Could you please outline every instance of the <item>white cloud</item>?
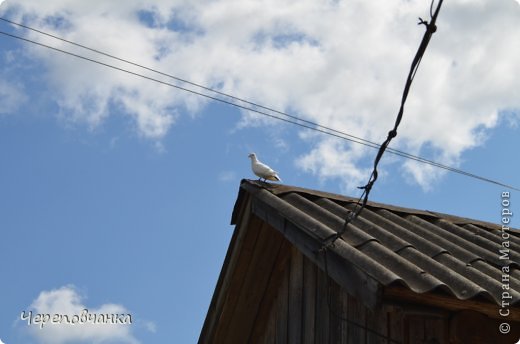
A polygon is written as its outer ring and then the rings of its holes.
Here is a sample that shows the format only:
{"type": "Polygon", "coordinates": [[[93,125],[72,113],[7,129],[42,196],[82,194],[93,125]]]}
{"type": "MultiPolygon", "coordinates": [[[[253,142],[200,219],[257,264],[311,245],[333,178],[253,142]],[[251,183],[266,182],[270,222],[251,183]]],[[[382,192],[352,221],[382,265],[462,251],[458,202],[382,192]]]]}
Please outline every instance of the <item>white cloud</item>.
{"type": "Polygon", "coordinates": [[[13,113],[26,99],[25,93],[23,90],[23,86],[17,83],[8,83],[5,79],[0,81],[0,104],[3,104],[0,108],[0,114],[6,114],[13,113]]]}
{"type": "MultiPolygon", "coordinates": [[[[94,343],[116,343],[138,344],[139,342],[133,335],[131,329],[132,324],[124,323],[112,324],[94,323],[88,322],[83,324],[53,323],[49,321],[42,326],[33,322],[30,326],[26,327],[31,334],[39,343],[50,344],[81,343],[87,342],[94,343]]],[[[48,291],[42,291],[36,299],[31,304],[25,315],[28,316],[30,310],[33,312],[33,319],[38,314],[49,314],[52,320],[53,314],[64,315],[81,315],[83,310],[87,309],[89,314],[131,314],[124,306],[116,304],[104,304],[98,307],[89,307],[84,304],[84,299],[75,287],[70,285],[48,291]]]]}
{"type": "Polygon", "coordinates": [[[219,181],[222,182],[228,182],[237,180],[237,177],[236,172],[228,170],[227,171],[223,171],[219,173],[218,178],[219,181]]]}
{"type": "Polygon", "coordinates": [[[150,332],[152,333],[156,333],[157,331],[157,326],[154,322],[148,321],[144,323],[145,328],[150,332]]]}
{"type": "Polygon", "coordinates": [[[365,185],[371,172],[369,169],[361,169],[355,166],[355,162],[366,152],[366,149],[360,146],[354,146],[347,148],[342,142],[332,139],[327,139],[317,143],[316,147],[302,157],[297,162],[297,166],[307,172],[310,172],[320,177],[324,181],[331,178],[343,179],[343,183],[344,191],[353,189],[359,186],[365,185]]]}
{"type": "MultiPolygon", "coordinates": [[[[429,2],[397,0],[372,2],[358,0],[340,1],[245,1],[241,0],[157,1],[144,2],[135,0],[125,2],[54,0],[21,0],[6,3],[4,7],[15,20],[24,20],[29,25],[131,60],[277,109],[289,111],[310,120],[378,142],[382,141],[391,127],[397,112],[406,73],[424,31],[423,26],[416,26],[418,16],[428,18],[429,2]]],[[[481,0],[477,1],[456,0],[444,3],[438,22],[438,30],[430,44],[411,90],[403,121],[392,147],[420,154],[428,147],[444,163],[459,163],[462,154],[469,149],[483,144],[483,134],[490,132],[500,120],[503,109],[520,109],[519,82],[520,38],[520,7],[513,1],[481,0]]],[[[114,108],[123,110],[134,121],[137,132],[143,136],[158,141],[165,136],[180,114],[198,112],[208,101],[168,87],[34,47],[27,47],[29,53],[45,63],[49,83],[55,91],[62,118],[96,127],[106,119],[114,108]]],[[[314,140],[315,146],[298,160],[298,164],[321,178],[345,180],[344,187],[355,186],[367,170],[359,165],[367,151],[322,137],[314,140]],[[341,162],[342,153],[349,153],[351,157],[341,162]],[[320,153],[331,155],[329,159],[322,159],[320,153]]],[[[440,176],[438,172],[407,163],[403,165],[403,172],[427,189],[440,176]]],[[[245,112],[241,124],[272,125],[270,121],[245,112]]],[[[34,34],[27,34],[35,40],[49,41],[34,34]]],[[[65,43],[51,42],[54,46],[70,48],[65,43]]],[[[520,117],[509,116],[513,126],[520,117]]],[[[145,72],[168,82],[172,80],[145,72]]],[[[119,66],[124,64],[102,58],[119,66]]]]}

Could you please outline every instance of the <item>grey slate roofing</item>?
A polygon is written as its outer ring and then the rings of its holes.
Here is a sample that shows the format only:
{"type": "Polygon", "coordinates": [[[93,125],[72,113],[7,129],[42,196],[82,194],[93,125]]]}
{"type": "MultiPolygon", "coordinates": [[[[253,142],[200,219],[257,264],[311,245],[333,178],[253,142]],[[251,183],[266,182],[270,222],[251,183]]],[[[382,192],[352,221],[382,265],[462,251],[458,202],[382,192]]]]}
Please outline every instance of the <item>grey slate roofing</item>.
{"type": "MultiPolygon", "coordinates": [[[[502,266],[509,265],[509,292],[512,296],[511,305],[519,303],[520,297],[520,233],[514,229],[505,232],[510,236],[505,240],[500,225],[434,212],[405,208],[369,202],[358,218],[348,225],[348,229],[341,238],[336,241],[333,252],[385,287],[399,284],[418,294],[435,291],[450,294],[461,300],[476,298],[485,298],[500,305],[503,289],[502,266]],[[509,243],[509,259],[500,259],[504,241],[509,243]]],[[[238,205],[246,196],[252,200],[252,212],[281,231],[285,230],[280,221],[293,225],[310,239],[302,241],[301,245],[307,245],[310,250],[317,251],[324,240],[340,230],[349,211],[353,210],[357,199],[334,194],[283,185],[243,180],[234,213],[232,223],[237,219],[238,205]]]]}

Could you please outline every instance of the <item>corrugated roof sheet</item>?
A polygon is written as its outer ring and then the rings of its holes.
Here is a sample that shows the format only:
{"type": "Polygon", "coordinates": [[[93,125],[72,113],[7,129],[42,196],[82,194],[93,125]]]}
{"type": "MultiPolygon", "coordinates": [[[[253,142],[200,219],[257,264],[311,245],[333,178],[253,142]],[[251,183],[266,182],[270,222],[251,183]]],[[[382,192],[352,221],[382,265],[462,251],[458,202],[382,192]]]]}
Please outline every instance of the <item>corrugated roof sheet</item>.
{"type": "MultiPolygon", "coordinates": [[[[422,293],[439,290],[449,293],[462,300],[482,296],[500,305],[503,289],[501,266],[509,265],[509,292],[513,297],[511,305],[520,302],[520,235],[513,230],[508,231],[509,237],[505,241],[500,225],[433,212],[397,207],[373,202],[369,202],[358,218],[350,223],[346,232],[335,244],[335,252],[384,286],[400,284],[417,293],[422,293]],[[509,260],[500,259],[504,241],[509,243],[509,260]]],[[[341,229],[345,218],[355,206],[356,199],[328,193],[295,187],[243,180],[240,188],[249,194],[257,204],[267,205],[281,216],[320,242],[341,229]]]]}

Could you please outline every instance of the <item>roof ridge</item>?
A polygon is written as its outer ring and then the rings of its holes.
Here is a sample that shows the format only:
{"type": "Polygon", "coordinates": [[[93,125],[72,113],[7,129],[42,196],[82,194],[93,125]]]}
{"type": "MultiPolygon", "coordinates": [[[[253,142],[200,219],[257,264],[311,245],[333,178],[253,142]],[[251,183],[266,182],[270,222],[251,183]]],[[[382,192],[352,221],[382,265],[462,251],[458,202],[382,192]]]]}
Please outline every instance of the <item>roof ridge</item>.
{"type": "MultiPolygon", "coordinates": [[[[368,201],[366,206],[373,208],[381,208],[397,212],[433,217],[435,218],[448,220],[455,224],[462,225],[467,224],[471,224],[483,227],[492,230],[500,230],[502,225],[482,220],[468,218],[436,211],[424,210],[394,205],[372,201],[368,201]]],[[[281,196],[288,193],[294,192],[311,196],[318,197],[327,198],[342,202],[357,202],[358,198],[343,195],[329,192],[305,188],[297,186],[282,184],[269,183],[256,180],[242,179],[241,184],[246,183],[266,190],[277,196],[281,196]]],[[[510,228],[510,233],[520,236],[520,229],[510,228]]]]}

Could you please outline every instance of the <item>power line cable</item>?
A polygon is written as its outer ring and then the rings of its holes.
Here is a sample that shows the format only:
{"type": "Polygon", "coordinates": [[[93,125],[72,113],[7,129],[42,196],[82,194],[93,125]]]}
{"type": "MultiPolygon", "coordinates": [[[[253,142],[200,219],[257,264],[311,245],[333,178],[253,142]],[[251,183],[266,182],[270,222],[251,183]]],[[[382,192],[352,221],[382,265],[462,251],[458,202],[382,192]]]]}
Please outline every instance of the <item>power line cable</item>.
{"type": "Polygon", "coordinates": [[[409,92],[415,76],[430,40],[432,36],[437,30],[435,23],[441,7],[443,0],[439,0],[435,13],[432,14],[433,5],[435,0],[431,0],[430,11],[430,23],[419,17],[419,25],[425,25],[426,29],[420,44],[411,64],[402,95],[399,110],[395,120],[394,127],[389,131],[386,139],[381,145],[374,160],[373,169],[366,185],[359,187],[363,192],[357,201],[355,206],[355,210],[350,212],[344,222],[342,229],[324,241],[320,251],[324,252],[333,245],[335,241],[339,238],[346,232],[349,223],[356,219],[360,214],[368,202],[368,198],[374,184],[378,178],[378,165],[392,139],[397,136],[397,130],[402,120],[404,112],[404,108],[409,92]]]}
{"type": "MultiPolygon", "coordinates": [[[[232,99],[238,101],[291,118],[311,125],[343,135],[366,143],[369,145],[373,145],[374,148],[378,148],[379,144],[326,126],[321,125],[275,109],[231,95],[197,83],[169,74],[157,70],[129,60],[95,49],[89,47],[63,38],[10,20],[0,17],[0,20],[32,31],[70,44],[107,57],[159,74],[187,84],[201,88],[232,99]]],[[[409,153],[402,152],[395,150],[397,152],[407,154],[409,153]]]]}
{"type": "MultiPolygon", "coordinates": [[[[0,17],[0,19],[6,22],[38,33],[70,44],[117,60],[126,63],[133,65],[158,74],[164,76],[204,89],[229,98],[238,101],[266,110],[306,123],[315,127],[335,133],[341,136],[334,135],[372,148],[379,149],[379,144],[347,133],[300,118],[275,109],[258,104],[196,83],[142,65],[86,46],[40,30],[0,17]]],[[[410,159],[437,167],[484,181],[497,184],[491,179],[481,177],[431,160],[410,154],[393,148],[387,147],[387,151],[402,157],[406,157],[410,159]]],[[[508,185],[498,184],[505,187],[509,187],[508,185]]],[[[430,13],[433,10],[431,6],[430,13]]],[[[297,124],[291,121],[289,123],[297,124]]],[[[303,127],[313,129],[306,126],[303,127]]],[[[58,51],[62,51],[60,48],[58,51]]],[[[273,118],[280,119],[278,117],[273,118]]]]}
{"type": "MultiPolygon", "coordinates": [[[[436,30],[436,20],[440,10],[443,0],[439,1],[435,12],[432,16],[432,9],[435,0],[431,0],[430,11],[430,23],[420,18],[419,24],[425,25],[426,29],[418,49],[411,65],[402,95],[400,106],[393,128],[390,130],[386,139],[381,145],[374,160],[373,170],[366,185],[359,188],[364,191],[355,204],[355,210],[351,211],[345,220],[341,230],[324,240],[321,247],[317,252],[322,254],[324,263],[327,285],[327,304],[330,312],[343,321],[349,320],[337,313],[331,304],[327,251],[333,247],[335,243],[348,229],[348,225],[360,215],[367,203],[370,192],[374,184],[378,178],[378,165],[392,139],[397,136],[397,130],[401,122],[404,112],[404,107],[411,86],[421,61],[430,40],[433,34],[436,30]]],[[[379,333],[375,334],[392,342],[391,339],[379,333]]]]}
{"type": "MultiPolygon", "coordinates": [[[[303,127],[309,129],[357,143],[374,148],[378,148],[376,146],[357,138],[351,138],[332,133],[328,131],[297,122],[271,114],[249,107],[234,103],[230,101],[189,89],[184,87],[167,82],[154,78],[119,67],[77,54],[58,48],[54,47],[22,37],[1,31],[0,34],[1,34],[46,48],[97,64],[123,72],[149,80],[190,93],[233,106],[262,115],[266,116],[303,127]]],[[[300,121],[304,122],[306,121],[302,120],[300,121]]]]}
{"type": "MultiPolygon", "coordinates": [[[[375,149],[379,149],[379,144],[350,134],[297,117],[275,109],[242,99],[238,97],[168,74],[159,71],[100,51],[59,37],[0,17],[1,20],[68,43],[91,51],[159,74],[173,79],[232,99],[233,101],[220,98],[157,79],[119,67],[42,43],[2,31],[0,33],[4,35],[43,47],[78,58],[139,77],[152,81],[190,93],[249,111],[276,119],[308,129],[356,143],[375,149]],[[260,110],[233,102],[237,101],[265,110],[288,117],[289,119],[285,118],[260,110]]],[[[520,190],[510,185],[487,178],[446,165],[399,150],[387,147],[387,151],[393,154],[416,161],[479,180],[508,188],[519,191],[520,190]]]]}
{"type": "MultiPolygon", "coordinates": [[[[114,59],[159,74],[190,85],[195,86],[238,101],[291,118],[314,126],[323,129],[357,140],[367,143],[368,146],[379,149],[379,144],[326,126],[321,125],[275,109],[234,96],[182,78],[156,70],[135,62],[125,59],[116,56],[63,38],[4,18],[0,17],[0,20],[32,31],[70,44],[114,59]]],[[[388,151],[404,157],[408,157],[415,160],[431,164],[440,167],[448,169],[452,167],[445,165],[392,148],[387,148],[388,151]]]]}

